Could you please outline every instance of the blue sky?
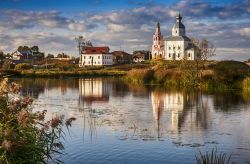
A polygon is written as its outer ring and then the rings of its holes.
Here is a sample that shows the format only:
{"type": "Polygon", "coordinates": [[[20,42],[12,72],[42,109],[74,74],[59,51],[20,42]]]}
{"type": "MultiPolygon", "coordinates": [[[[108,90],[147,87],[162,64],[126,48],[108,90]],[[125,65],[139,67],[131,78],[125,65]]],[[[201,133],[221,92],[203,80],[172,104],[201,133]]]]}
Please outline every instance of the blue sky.
{"type": "Polygon", "coordinates": [[[94,45],[99,46],[105,45],[110,46],[111,50],[124,50],[130,52],[139,49],[151,49],[152,38],[155,28],[156,22],[160,20],[162,32],[165,38],[171,35],[170,32],[175,20],[175,14],[179,12],[183,15],[183,22],[186,26],[187,36],[201,39],[206,38],[216,46],[217,50],[217,59],[226,59],[245,60],[249,58],[250,44],[250,0],[207,0],[203,1],[199,0],[182,0],[180,1],[174,0],[92,0],[86,1],[82,0],[0,0],[0,50],[7,52],[12,52],[20,45],[38,45],[43,52],[56,54],[61,52],[65,52],[72,55],[77,55],[76,45],[74,41],[74,37],[81,35],[90,40],[94,45]]]}

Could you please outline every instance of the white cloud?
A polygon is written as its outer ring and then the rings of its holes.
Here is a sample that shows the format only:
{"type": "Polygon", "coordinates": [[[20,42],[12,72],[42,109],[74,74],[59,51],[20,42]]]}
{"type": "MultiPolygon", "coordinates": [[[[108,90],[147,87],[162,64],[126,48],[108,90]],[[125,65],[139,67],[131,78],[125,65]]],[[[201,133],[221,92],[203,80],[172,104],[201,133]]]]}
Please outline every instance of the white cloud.
{"type": "Polygon", "coordinates": [[[241,36],[250,38],[250,28],[243,28],[237,31],[239,32],[241,36]]]}
{"type": "Polygon", "coordinates": [[[109,23],[108,25],[107,23],[107,27],[110,32],[122,32],[126,30],[126,26],[122,25],[109,23]]]}

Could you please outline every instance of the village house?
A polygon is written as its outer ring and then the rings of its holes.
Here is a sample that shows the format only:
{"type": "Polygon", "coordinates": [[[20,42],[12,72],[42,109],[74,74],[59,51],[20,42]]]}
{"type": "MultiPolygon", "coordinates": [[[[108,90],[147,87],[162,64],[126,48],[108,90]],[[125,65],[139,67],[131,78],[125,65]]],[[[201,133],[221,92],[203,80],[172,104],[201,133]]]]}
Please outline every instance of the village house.
{"type": "Polygon", "coordinates": [[[21,51],[17,50],[15,51],[10,55],[12,55],[12,59],[15,60],[19,60],[32,59],[32,52],[30,51],[21,51]]]}
{"type": "Polygon", "coordinates": [[[80,59],[79,65],[80,67],[87,66],[104,66],[113,65],[113,56],[109,51],[109,47],[85,47],[85,48],[82,52],[81,57],[81,61],[80,59]]]}
{"type": "Polygon", "coordinates": [[[15,62],[31,61],[31,60],[34,61],[39,61],[43,60],[45,55],[43,54],[45,53],[39,52],[39,48],[38,46],[34,46],[29,48],[28,46],[19,46],[18,49],[11,54],[12,60],[17,61],[15,62]]]}
{"type": "Polygon", "coordinates": [[[151,58],[151,53],[152,52],[143,50],[141,51],[134,51],[132,57],[132,61],[135,63],[142,62],[146,60],[150,60],[151,58]]]}
{"type": "Polygon", "coordinates": [[[153,35],[152,55],[153,58],[159,57],[168,60],[181,60],[185,59],[190,60],[197,60],[198,48],[192,43],[191,39],[186,36],[185,25],[181,22],[182,18],[182,17],[179,13],[176,17],[176,21],[172,29],[172,35],[166,38],[163,46],[163,37],[160,30],[160,25],[158,22],[157,25],[156,30],[154,36],[153,35]]]}
{"type": "Polygon", "coordinates": [[[132,55],[129,54],[123,51],[114,51],[112,52],[113,56],[113,64],[123,64],[130,63],[132,59],[132,55]]]}

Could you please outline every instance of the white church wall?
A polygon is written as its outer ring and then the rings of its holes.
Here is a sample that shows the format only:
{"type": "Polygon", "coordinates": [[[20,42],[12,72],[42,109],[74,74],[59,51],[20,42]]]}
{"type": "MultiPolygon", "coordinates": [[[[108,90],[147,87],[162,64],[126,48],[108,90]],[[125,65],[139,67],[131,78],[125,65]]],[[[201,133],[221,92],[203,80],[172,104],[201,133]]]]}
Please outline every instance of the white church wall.
{"type": "Polygon", "coordinates": [[[185,46],[184,41],[165,41],[165,50],[166,54],[165,56],[166,58],[164,59],[169,60],[182,60],[184,57],[184,50],[185,46]]]}

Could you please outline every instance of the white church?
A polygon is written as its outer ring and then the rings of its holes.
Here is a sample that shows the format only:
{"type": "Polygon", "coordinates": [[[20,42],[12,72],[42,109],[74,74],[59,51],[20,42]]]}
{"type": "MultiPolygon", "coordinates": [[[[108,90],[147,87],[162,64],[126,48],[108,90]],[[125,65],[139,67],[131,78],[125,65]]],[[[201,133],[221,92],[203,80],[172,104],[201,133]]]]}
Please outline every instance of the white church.
{"type": "Polygon", "coordinates": [[[195,60],[197,59],[197,55],[198,49],[186,35],[185,31],[185,27],[181,21],[182,17],[179,13],[176,17],[176,22],[173,27],[172,30],[172,35],[168,37],[164,40],[160,28],[160,24],[158,21],[155,33],[153,37],[152,54],[152,58],[160,57],[166,60],[180,60],[184,59],[189,60],[195,60]]]}

